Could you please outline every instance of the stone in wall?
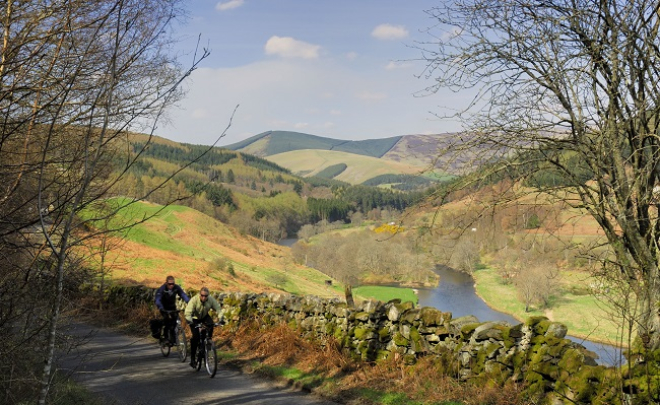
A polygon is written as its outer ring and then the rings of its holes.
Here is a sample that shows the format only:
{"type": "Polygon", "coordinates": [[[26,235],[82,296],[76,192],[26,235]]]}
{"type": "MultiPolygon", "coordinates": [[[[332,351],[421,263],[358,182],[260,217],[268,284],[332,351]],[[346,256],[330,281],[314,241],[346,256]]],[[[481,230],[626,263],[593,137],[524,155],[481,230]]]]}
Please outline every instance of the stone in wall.
{"type": "MultiPolygon", "coordinates": [[[[601,403],[617,403],[611,369],[596,365],[593,354],[580,345],[565,338],[567,331],[566,325],[550,321],[544,317],[533,317],[515,326],[502,322],[481,322],[474,316],[451,319],[453,314],[429,307],[415,308],[412,303],[395,300],[385,303],[377,301],[365,301],[351,309],[343,302],[308,296],[302,297],[279,293],[262,294],[248,293],[223,293],[214,295],[222,305],[222,315],[233,323],[257,316],[268,324],[286,323],[308,335],[332,335],[354,357],[367,361],[377,361],[398,352],[408,362],[413,362],[420,356],[451,354],[459,366],[459,378],[476,382],[504,384],[508,381],[524,382],[531,393],[547,393],[581,403],[590,398],[600,398],[601,403]]],[[[111,289],[109,300],[118,305],[133,305],[137,302],[152,304],[154,290],[142,288],[111,289]]]]}

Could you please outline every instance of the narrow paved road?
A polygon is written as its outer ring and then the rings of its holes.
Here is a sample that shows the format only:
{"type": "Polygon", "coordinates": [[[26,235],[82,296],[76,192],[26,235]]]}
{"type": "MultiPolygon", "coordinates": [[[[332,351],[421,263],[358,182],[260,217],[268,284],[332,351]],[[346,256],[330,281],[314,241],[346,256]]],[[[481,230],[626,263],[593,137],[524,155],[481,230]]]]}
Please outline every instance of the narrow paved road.
{"type": "Polygon", "coordinates": [[[166,358],[162,356],[154,339],[130,337],[108,329],[101,329],[81,324],[75,326],[72,333],[81,337],[92,332],[91,338],[74,353],[69,354],[64,360],[62,369],[66,372],[73,372],[74,378],[93,392],[99,394],[111,405],[177,405],[181,404],[210,405],[260,404],[287,405],[337,405],[304,393],[274,388],[267,381],[229,369],[219,368],[215,377],[211,379],[203,369],[198,372],[185,363],[181,362],[174,351],[166,358]]]}

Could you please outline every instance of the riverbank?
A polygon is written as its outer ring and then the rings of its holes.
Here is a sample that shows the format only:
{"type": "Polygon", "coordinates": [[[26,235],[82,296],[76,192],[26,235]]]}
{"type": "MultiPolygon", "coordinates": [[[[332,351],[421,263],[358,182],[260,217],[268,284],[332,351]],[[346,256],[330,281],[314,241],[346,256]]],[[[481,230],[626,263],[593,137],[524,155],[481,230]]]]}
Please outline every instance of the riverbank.
{"type": "MultiPolygon", "coordinates": [[[[515,287],[511,284],[504,284],[494,269],[486,268],[475,272],[473,276],[476,294],[492,309],[508,314],[519,321],[523,321],[532,316],[547,316],[550,320],[564,323],[568,328],[569,334],[577,338],[590,340],[596,342],[623,347],[628,347],[627,342],[620,342],[621,329],[617,323],[612,320],[612,315],[601,301],[597,300],[592,294],[577,295],[564,286],[558,288],[557,293],[551,297],[547,308],[541,309],[534,308],[529,312],[525,312],[525,304],[518,299],[515,287]]],[[[574,274],[566,274],[568,280],[574,278],[574,274]]]]}

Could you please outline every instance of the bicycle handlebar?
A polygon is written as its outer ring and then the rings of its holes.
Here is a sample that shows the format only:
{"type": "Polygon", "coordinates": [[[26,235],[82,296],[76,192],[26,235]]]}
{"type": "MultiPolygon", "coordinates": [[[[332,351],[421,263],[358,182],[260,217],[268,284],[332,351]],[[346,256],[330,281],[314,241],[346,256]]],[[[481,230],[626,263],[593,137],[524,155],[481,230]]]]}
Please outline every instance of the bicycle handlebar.
{"type": "MultiPolygon", "coordinates": [[[[205,329],[207,328],[207,324],[203,323],[200,323],[193,326],[196,328],[201,329],[205,329]]],[[[222,321],[218,321],[213,323],[212,326],[220,326],[225,324],[226,323],[222,321]]]]}

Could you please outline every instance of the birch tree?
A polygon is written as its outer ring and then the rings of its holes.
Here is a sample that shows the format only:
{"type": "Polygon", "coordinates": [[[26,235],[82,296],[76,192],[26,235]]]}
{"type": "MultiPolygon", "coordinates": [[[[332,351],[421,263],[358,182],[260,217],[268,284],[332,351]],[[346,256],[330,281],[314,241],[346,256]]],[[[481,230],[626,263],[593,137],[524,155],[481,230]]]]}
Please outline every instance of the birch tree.
{"type": "Polygon", "coordinates": [[[0,327],[1,340],[0,357],[4,403],[38,400],[40,404],[46,404],[52,380],[62,312],[70,293],[75,292],[77,264],[73,251],[94,234],[94,223],[108,218],[135,201],[146,198],[162,184],[113,206],[105,203],[114,185],[118,183],[141,153],[130,148],[130,133],[137,132],[153,134],[168,106],[181,97],[180,84],[207,55],[206,50],[194,55],[188,68],[183,69],[171,53],[173,20],[181,13],[179,0],[17,1],[9,0],[3,3],[0,26],[3,37],[0,50],[0,256],[0,327]],[[41,388],[33,398],[29,389],[35,385],[41,388]],[[43,364],[41,370],[34,371],[34,364],[43,364]]]}

